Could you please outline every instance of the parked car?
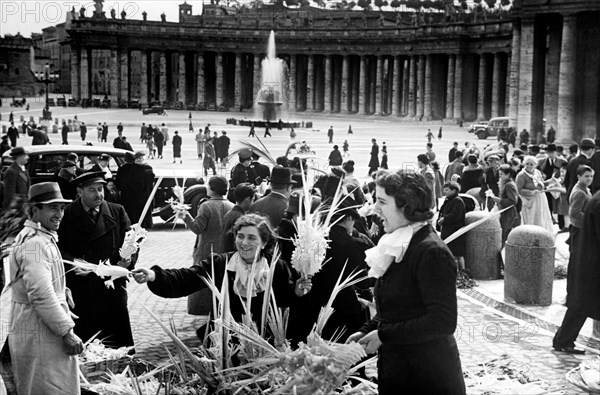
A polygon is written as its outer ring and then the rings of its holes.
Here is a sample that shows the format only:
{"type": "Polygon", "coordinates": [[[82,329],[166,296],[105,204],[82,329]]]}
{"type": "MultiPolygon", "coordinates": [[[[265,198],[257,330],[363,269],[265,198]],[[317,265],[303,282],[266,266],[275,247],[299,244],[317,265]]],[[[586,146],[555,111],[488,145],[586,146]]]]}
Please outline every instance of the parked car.
{"type": "Polygon", "coordinates": [[[508,132],[510,132],[509,123],[509,117],[496,117],[486,121],[481,121],[476,123],[469,126],[468,132],[476,135],[480,139],[486,139],[491,136],[492,137],[498,136],[499,131],[503,128],[508,132]]]}
{"type": "Polygon", "coordinates": [[[486,128],[488,124],[488,121],[478,121],[475,123],[468,126],[467,130],[470,133],[476,134],[486,128]]]}
{"type": "Polygon", "coordinates": [[[164,111],[164,108],[161,106],[156,105],[149,107],[142,110],[143,115],[155,114],[162,115],[163,115],[164,111]]]}
{"type": "MultiPolygon", "coordinates": [[[[108,154],[111,158],[108,166],[113,172],[117,172],[119,167],[124,164],[125,150],[106,147],[84,146],[71,145],[67,146],[51,145],[37,145],[24,147],[29,154],[29,160],[27,168],[32,184],[48,181],[54,181],[69,153],[76,153],[79,157],[78,167],[88,170],[96,164],[100,154],[108,154]]],[[[195,217],[199,204],[207,195],[206,187],[202,178],[193,170],[171,170],[154,169],[155,177],[155,183],[162,175],[163,179],[154,197],[154,205],[153,216],[159,216],[166,221],[172,219],[173,212],[167,200],[174,198],[173,187],[177,185],[185,185],[184,203],[191,205],[190,214],[195,217]]],[[[1,158],[1,166],[2,174],[12,164],[13,160],[8,150],[1,158]]]]}

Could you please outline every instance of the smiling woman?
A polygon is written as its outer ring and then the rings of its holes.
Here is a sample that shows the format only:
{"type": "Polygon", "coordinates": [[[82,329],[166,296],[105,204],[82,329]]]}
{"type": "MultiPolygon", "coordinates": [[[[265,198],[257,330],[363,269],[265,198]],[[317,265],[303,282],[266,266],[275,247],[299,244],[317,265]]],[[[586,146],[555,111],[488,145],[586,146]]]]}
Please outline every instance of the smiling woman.
{"type": "Polygon", "coordinates": [[[259,327],[262,314],[263,298],[268,284],[267,279],[271,264],[276,264],[272,286],[279,307],[289,306],[291,299],[302,293],[298,290],[300,282],[292,283],[287,267],[283,261],[272,262],[270,247],[274,241],[273,232],[266,217],[255,214],[246,214],[239,218],[234,225],[235,243],[237,251],[220,254],[214,254],[208,259],[190,268],[172,269],[163,269],[155,265],[151,269],[139,268],[133,271],[135,280],[139,283],[147,283],[150,290],[157,295],[168,298],[184,297],[208,287],[202,278],[211,277],[217,286],[221,288],[225,274],[228,278],[227,282],[229,289],[231,314],[236,321],[242,322],[242,317],[245,313],[244,304],[249,291],[251,295],[251,316],[259,327]]]}
{"type": "Polygon", "coordinates": [[[374,292],[377,315],[347,340],[361,343],[368,354],[378,352],[379,394],[417,393],[436,394],[465,394],[465,389],[458,350],[453,334],[456,328],[457,314],[456,287],[456,264],[452,254],[428,222],[434,216],[429,207],[432,192],[421,173],[401,170],[395,173],[385,171],[378,173],[376,180],[376,196],[375,213],[381,217],[386,234],[381,238],[376,247],[366,251],[366,261],[370,267],[369,276],[377,278],[374,292]]]}

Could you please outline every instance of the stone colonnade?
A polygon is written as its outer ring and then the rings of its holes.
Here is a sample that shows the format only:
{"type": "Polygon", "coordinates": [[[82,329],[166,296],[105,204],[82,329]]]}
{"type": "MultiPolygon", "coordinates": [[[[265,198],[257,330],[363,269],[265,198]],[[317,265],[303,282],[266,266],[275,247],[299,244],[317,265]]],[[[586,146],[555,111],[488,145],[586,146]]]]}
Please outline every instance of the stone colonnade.
{"type": "MultiPolygon", "coordinates": [[[[473,120],[508,115],[509,80],[511,54],[507,52],[484,52],[478,53],[387,55],[291,54],[282,52],[277,56],[285,61],[287,80],[283,84],[283,93],[288,111],[314,111],[332,113],[354,113],[364,115],[384,115],[421,120],[443,119],[450,120],[473,120]]],[[[185,52],[154,50],[112,49],[111,54],[111,98],[114,102],[136,100],[145,106],[155,101],[182,102],[186,105],[203,103],[207,105],[224,106],[238,110],[252,108],[260,87],[260,63],[264,55],[249,53],[217,52],[185,52]]],[[[73,48],[71,62],[72,91],[75,98],[87,98],[91,96],[90,84],[92,48],[73,48]]]]}

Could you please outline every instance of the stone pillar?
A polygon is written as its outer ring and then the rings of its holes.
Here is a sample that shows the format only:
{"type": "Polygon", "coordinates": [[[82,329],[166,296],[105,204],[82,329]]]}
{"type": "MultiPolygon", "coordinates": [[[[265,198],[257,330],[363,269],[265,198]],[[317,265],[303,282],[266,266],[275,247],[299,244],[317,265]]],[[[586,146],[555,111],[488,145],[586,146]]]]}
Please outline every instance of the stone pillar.
{"type": "Polygon", "coordinates": [[[204,58],[204,53],[198,53],[197,56],[197,103],[205,103],[206,100],[205,95],[205,81],[204,58]]]}
{"type": "Polygon", "coordinates": [[[216,87],[215,91],[216,101],[216,106],[219,107],[223,102],[223,89],[224,85],[223,80],[224,76],[223,69],[223,54],[219,52],[216,56],[216,87]]]}
{"type": "Polygon", "coordinates": [[[80,90],[81,84],[81,70],[80,61],[82,50],[78,47],[72,47],[71,52],[71,95],[74,100],[81,100],[81,94],[80,90]]]}
{"type": "Polygon", "coordinates": [[[521,25],[519,20],[513,20],[511,56],[509,75],[510,80],[509,87],[509,126],[515,128],[519,133],[521,128],[518,122],[519,92],[519,70],[520,56],[521,34],[521,25]]]}
{"type": "Polygon", "coordinates": [[[455,74],[454,97],[454,118],[458,120],[463,120],[462,90],[463,80],[463,67],[464,55],[460,54],[457,54],[455,64],[455,74]]]}
{"type": "Polygon", "coordinates": [[[454,101],[456,76],[455,75],[455,66],[456,56],[452,54],[448,56],[448,68],[447,79],[446,102],[446,111],[445,118],[449,120],[454,118],[454,101]]]}
{"type": "Polygon", "coordinates": [[[511,53],[507,53],[507,59],[506,64],[507,70],[505,80],[505,107],[504,116],[509,116],[510,106],[510,100],[511,78],[511,65],[512,60],[511,53]]]}
{"type": "Polygon", "coordinates": [[[119,95],[121,100],[126,101],[128,106],[130,98],[129,91],[129,57],[130,53],[128,49],[124,49],[120,54],[120,91],[119,95]]]}
{"type": "Polygon", "coordinates": [[[549,26],[549,46],[546,58],[546,77],[544,91],[544,117],[546,120],[546,130],[552,127],[556,130],[558,127],[558,101],[559,81],[560,63],[561,35],[560,25],[553,24],[549,26]]]}
{"type": "Polygon", "coordinates": [[[375,113],[378,115],[384,115],[383,101],[384,103],[383,95],[383,91],[384,83],[383,85],[384,77],[384,60],[381,55],[377,57],[376,94],[375,96],[376,106],[375,113]]]}
{"type": "Polygon", "coordinates": [[[110,50],[110,77],[109,81],[110,87],[110,99],[113,105],[117,105],[120,98],[119,94],[120,88],[119,79],[120,81],[119,53],[115,50],[110,50]]]}
{"type": "Polygon", "coordinates": [[[331,55],[325,55],[325,63],[324,94],[324,105],[323,112],[331,112],[333,107],[332,102],[332,95],[331,93],[333,81],[332,80],[332,68],[331,55]]]}
{"type": "Polygon", "coordinates": [[[395,56],[393,59],[393,70],[391,100],[392,106],[391,110],[394,117],[398,117],[400,114],[400,107],[402,94],[402,90],[399,89],[402,70],[401,65],[401,61],[402,61],[400,56],[395,56]]]}
{"type": "Polygon", "coordinates": [[[295,54],[291,54],[290,57],[289,81],[289,86],[288,109],[291,111],[296,111],[296,106],[297,76],[297,59],[295,54]]]}
{"type": "Polygon", "coordinates": [[[559,83],[558,96],[558,117],[557,140],[562,141],[568,141],[573,140],[574,136],[575,120],[575,86],[576,76],[574,71],[576,70],[576,28],[577,20],[576,15],[565,15],[563,19],[562,39],[560,61],[559,83]]]}
{"type": "Polygon", "coordinates": [[[141,50],[140,61],[141,61],[140,70],[141,77],[140,80],[140,103],[143,107],[148,105],[148,52],[145,50],[141,50]]]}
{"type": "Polygon", "coordinates": [[[351,96],[348,91],[349,69],[349,56],[344,54],[343,58],[342,71],[341,94],[341,113],[348,113],[349,109],[348,102],[351,96]]]}
{"type": "Polygon", "coordinates": [[[408,115],[412,118],[416,117],[417,101],[417,57],[418,56],[414,55],[410,57],[410,66],[409,89],[409,108],[408,115]]]}
{"type": "MultiPolygon", "coordinates": [[[[521,27],[521,46],[519,68],[519,88],[518,117],[518,125],[519,129],[527,129],[533,139],[534,133],[532,129],[532,112],[533,90],[533,72],[534,22],[532,18],[528,20],[522,20],[521,27]]],[[[573,73],[573,69],[569,69],[568,73],[573,73]]]]}
{"type": "Polygon", "coordinates": [[[185,53],[179,53],[179,59],[178,57],[179,62],[178,85],[178,96],[177,100],[184,103],[184,109],[187,104],[186,85],[186,74],[185,53]]]}
{"type": "Polygon", "coordinates": [[[365,95],[367,94],[366,90],[366,75],[367,77],[366,68],[366,57],[361,55],[360,60],[360,65],[359,88],[358,94],[359,98],[359,106],[358,110],[359,114],[366,114],[367,110],[365,107],[366,102],[365,101],[365,95]]]}
{"type": "Polygon", "coordinates": [[[242,74],[241,69],[242,55],[239,53],[235,53],[235,71],[234,94],[234,107],[235,111],[239,110],[241,104],[242,84],[242,74]]]}
{"type": "Polygon", "coordinates": [[[167,60],[165,51],[160,53],[159,77],[159,89],[158,96],[160,101],[163,102],[167,100],[167,85],[166,64],[167,60]]]}
{"type": "Polygon", "coordinates": [[[433,115],[432,110],[432,75],[433,59],[432,55],[428,54],[425,58],[426,62],[425,69],[424,96],[424,119],[428,121],[431,120],[433,115]]]}
{"type": "Polygon", "coordinates": [[[89,72],[89,60],[91,57],[91,50],[84,48],[81,52],[80,62],[80,66],[81,72],[80,71],[81,81],[81,88],[80,86],[81,99],[90,99],[89,72]]]}
{"type": "Polygon", "coordinates": [[[308,55],[307,79],[306,96],[306,111],[310,111],[314,110],[314,93],[315,89],[314,84],[314,55],[308,55]]]}
{"type": "Polygon", "coordinates": [[[341,77],[340,73],[343,71],[340,69],[340,65],[338,58],[334,58],[332,62],[332,73],[333,77],[332,81],[333,85],[332,96],[332,106],[331,111],[337,113],[341,112],[341,77]]]}
{"type": "Polygon", "coordinates": [[[425,64],[426,60],[424,55],[420,55],[418,61],[418,72],[416,94],[417,92],[417,107],[416,116],[420,121],[424,115],[424,100],[423,93],[424,95],[425,75],[425,64]]]}
{"type": "Polygon", "coordinates": [[[410,82],[409,84],[410,76],[410,58],[404,58],[403,61],[402,84],[402,97],[401,101],[402,105],[401,111],[401,115],[406,116],[409,111],[409,88],[410,82]]]}
{"type": "Polygon", "coordinates": [[[484,112],[485,106],[485,100],[486,78],[487,63],[487,58],[484,54],[480,54],[479,61],[478,82],[477,105],[477,120],[484,120],[486,117],[484,112]]]}
{"type": "Polygon", "coordinates": [[[501,84],[500,77],[501,59],[499,53],[494,53],[493,73],[492,84],[492,94],[491,101],[492,99],[491,113],[491,117],[499,117],[499,110],[500,102],[499,104],[500,84],[501,84]]]}
{"type": "Polygon", "coordinates": [[[261,61],[260,56],[255,54],[254,56],[253,75],[253,97],[256,98],[261,88],[261,71],[260,73],[261,67],[261,61]]]}

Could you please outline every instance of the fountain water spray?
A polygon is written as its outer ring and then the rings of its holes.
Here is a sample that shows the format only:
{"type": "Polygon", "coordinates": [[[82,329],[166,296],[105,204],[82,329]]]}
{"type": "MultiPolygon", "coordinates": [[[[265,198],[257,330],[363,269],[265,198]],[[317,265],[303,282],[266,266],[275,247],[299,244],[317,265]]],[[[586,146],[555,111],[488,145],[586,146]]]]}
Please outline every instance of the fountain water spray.
{"type": "Polygon", "coordinates": [[[287,66],[283,60],[276,57],[275,34],[271,30],[269,38],[267,50],[267,57],[261,62],[261,88],[255,100],[255,108],[260,116],[265,120],[271,121],[275,121],[280,118],[281,106],[287,102],[286,93],[287,92],[286,85],[286,74],[287,66]]]}

